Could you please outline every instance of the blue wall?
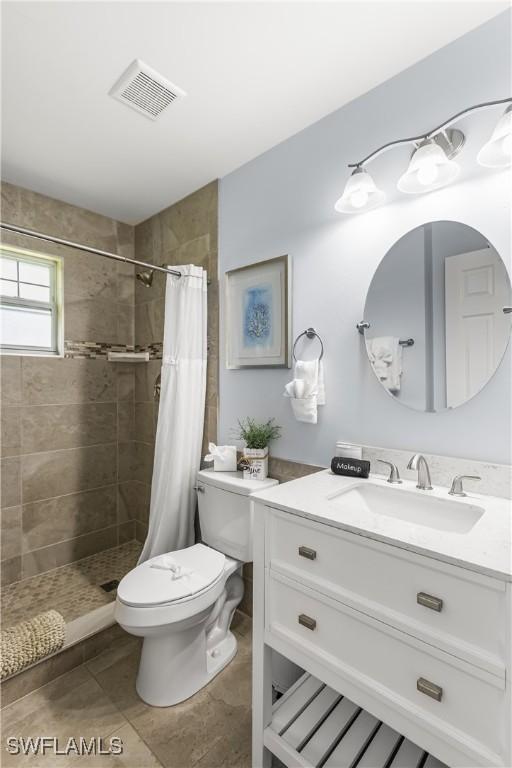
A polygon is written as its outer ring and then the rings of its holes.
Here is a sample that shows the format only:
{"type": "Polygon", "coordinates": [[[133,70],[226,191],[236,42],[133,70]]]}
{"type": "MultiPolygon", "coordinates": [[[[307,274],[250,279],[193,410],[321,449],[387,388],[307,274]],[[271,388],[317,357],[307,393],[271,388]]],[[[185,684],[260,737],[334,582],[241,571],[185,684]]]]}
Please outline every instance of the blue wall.
{"type": "Polygon", "coordinates": [[[412,411],[392,399],[380,386],[371,371],[355,323],[362,318],[366,294],[375,268],[393,243],[408,230],[431,220],[458,220],[477,229],[496,247],[510,270],[510,189],[508,172],[489,172],[479,168],[474,160],[479,147],[486,140],[501,113],[500,109],[476,113],[459,123],[468,136],[459,160],[462,169],[459,181],[432,194],[408,198],[395,191],[396,180],[407,163],[410,149],[399,147],[373,162],[370,170],[389,196],[387,205],[361,216],[345,217],[332,210],[347,178],[346,165],[387,141],[427,130],[456,112],[478,102],[511,95],[510,59],[511,55],[510,15],[507,11],[223,178],[220,184],[219,213],[219,266],[221,281],[226,270],[286,253],[293,259],[293,336],[312,324],[324,337],[327,401],[316,426],[297,423],[292,417],[289,403],[282,395],[284,384],[291,378],[289,370],[227,370],[221,358],[219,442],[230,442],[239,416],[274,417],[284,426],[283,436],[272,450],[277,457],[326,465],[337,439],[504,463],[510,461],[511,411],[510,351],[488,386],[467,404],[445,413],[429,414],[412,411]]]}

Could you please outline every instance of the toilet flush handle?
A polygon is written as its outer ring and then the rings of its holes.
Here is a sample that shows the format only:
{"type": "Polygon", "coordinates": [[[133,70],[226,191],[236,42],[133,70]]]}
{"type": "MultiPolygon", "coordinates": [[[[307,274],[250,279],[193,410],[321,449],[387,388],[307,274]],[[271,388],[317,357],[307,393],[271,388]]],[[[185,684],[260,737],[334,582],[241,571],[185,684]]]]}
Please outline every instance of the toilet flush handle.
{"type": "Polygon", "coordinates": [[[198,485],[197,484],[194,486],[194,490],[195,490],[198,492],[204,493],[205,491],[205,490],[204,486],[198,485]]]}

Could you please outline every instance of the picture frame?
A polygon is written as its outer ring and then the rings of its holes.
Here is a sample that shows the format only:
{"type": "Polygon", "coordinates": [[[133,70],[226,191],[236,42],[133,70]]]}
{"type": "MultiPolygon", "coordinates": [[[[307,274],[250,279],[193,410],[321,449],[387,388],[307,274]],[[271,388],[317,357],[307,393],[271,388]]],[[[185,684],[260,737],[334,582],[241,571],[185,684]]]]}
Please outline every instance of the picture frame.
{"type": "Polygon", "coordinates": [[[226,367],[230,369],[273,368],[291,368],[291,263],[289,255],[283,255],[225,272],[225,323],[226,367]]]}

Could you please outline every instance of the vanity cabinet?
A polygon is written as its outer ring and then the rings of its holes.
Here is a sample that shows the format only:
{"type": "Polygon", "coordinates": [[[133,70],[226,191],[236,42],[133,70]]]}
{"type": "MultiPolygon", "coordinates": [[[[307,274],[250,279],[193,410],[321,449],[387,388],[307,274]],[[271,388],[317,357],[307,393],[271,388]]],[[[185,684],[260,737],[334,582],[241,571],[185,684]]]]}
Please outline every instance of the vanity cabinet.
{"type": "Polygon", "coordinates": [[[456,655],[503,677],[507,635],[505,618],[506,604],[506,586],[504,582],[393,547],[383,545],[367,538],[275,510],[268,517],[266,557],[269,570],[297,580],[329,596],[456,655]]]}
{"type": "MultiPolygon", "coordinates": [[[[376,734],[383,743],[385,733],[404,738],[401,749],[421,757],[429,752],[429,765],[443,763],[451,767],[512,766],[510,676],[511,619],[509,582],[347,531],[326,522],[320,522],[258,502],[255,513],[254,566],[254,678],[253,768],[269,765],[271,752],[288,766],[336,765],[333,748],[342,754],[349,735],[360,738],[359,750],[377,749],[376,734]],[[284,701],[271,705],[271,652],[272,648],[306,670],[306,676],[284,701]],[[360,712],[353,726],[342,739],[331,721],[342,702],[360,712]],[[322,685],[321,692],[307,697],[307,686],[322,685]],[[284,724],[285,713],[293,705],[298,711],[284,724]],[[331,722],[329,739],[320,735],[331,722]]],[[[413,757],[395,764],[415,768],[413,757]]],[[[337,764],[348,767],[356,763],[357,750],[349,762],[337,764]]]]}

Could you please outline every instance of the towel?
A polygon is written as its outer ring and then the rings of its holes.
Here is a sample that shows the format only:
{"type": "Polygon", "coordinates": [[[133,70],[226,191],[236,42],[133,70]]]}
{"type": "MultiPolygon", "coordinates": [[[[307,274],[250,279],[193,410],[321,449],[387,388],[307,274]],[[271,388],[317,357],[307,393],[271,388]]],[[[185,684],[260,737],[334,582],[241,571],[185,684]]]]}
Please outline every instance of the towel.
{"type": "Polygon", "coordinates": [[[325,389],[324,368],[323,361],[319,359],[318,364],[318,370],[317,393],[317,406],[325,405],[326,401],[325,389]]]}
{"type": "Polygon", "coordinates": [[[384,337],[366,338],[366,344],[369,358],[372,365],[377,376],[385,388],[392,392],[397,392],[400,390],[402,370],[402,348],[399,343],[399,338],[388,336],[384,337]]]}
{"type": "Polygon", "coordinates": [[[294,368],[294,378],[285,387],[284,396],[290,398],[292,411],[297,421],[315,424],[317,423],[317,406],[326,404],[323,362],[317,359],[310,361],[296,360],[294,368]]]}
{"type": "Polygon", "coordinates": [[[150,566],[152,568],[169,571],[173,580],[179,579],[191,575],[192,571],[189,569],[184,568],[180,565],[168,554],[164,554],[154,559],[150,566]]]}

